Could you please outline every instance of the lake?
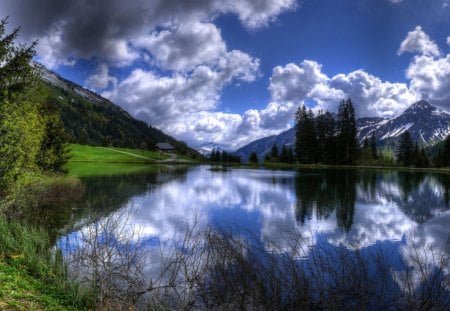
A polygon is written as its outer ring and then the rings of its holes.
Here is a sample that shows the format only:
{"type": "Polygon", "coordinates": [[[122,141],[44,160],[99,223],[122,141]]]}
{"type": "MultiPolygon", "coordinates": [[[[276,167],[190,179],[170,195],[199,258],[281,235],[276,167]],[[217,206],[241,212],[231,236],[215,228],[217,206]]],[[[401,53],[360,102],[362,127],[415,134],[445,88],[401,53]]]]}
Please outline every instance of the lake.
{"type": "MultiPolygon", "coordinates": [[[[405,267],[414,266],[413,260],[405,255],[412,250],[426,256],[433,251],[448,254],[448,243],[450,235],[450,175],[399,171],[328,169],[275,170],[234,168],[223,171],[212,171],[209,166],[176,167],[164,165],[145,172],[108,176],[84,177],[85,193],[81,200],[70,204],[71,216],[60,232],[57,244],[68,254],[81,247],[79,238],[110,219],[115,219],[128,229],[121,230],[122,236],[113,236],[114,244],[123,247],[125,236],[131,232],[136,233],[142,245],[150,251],[160,252],[162,248],[176,245],[194,227],[200,230],[207,228],[229,232],[260,246],[265,252],[279,256],[290,254],[297,260],[307,261],[316,252],[342,250],[349,254],[361,253],[367,256],[374,251],[382,251],[392,263],[392,269],[400,271],[405,267]],[[301,240],[301,247],[293,255],[292,239],[301,240]]],[[[146,266],[146,273],[155,274],[161,269],[160,264],[146,266]]],[[[427,258],[427,262],[438,265],[438,258],[427,258]]],[[[449,263],[440,266],[448,275],[449,263]]],[[[137,242],[137,236],[126,243],[137,242]]],[[[190,247],[189,242],[182,247],[190,247]]]]}

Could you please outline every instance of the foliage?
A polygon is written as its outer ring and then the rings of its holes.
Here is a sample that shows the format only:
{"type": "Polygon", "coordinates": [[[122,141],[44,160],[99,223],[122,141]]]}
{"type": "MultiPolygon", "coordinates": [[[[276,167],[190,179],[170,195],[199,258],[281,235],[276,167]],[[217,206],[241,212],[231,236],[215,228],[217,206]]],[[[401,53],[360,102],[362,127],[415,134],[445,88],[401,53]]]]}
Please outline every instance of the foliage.
{"type": "Polygon", "coordinates": [[[292,148],[285,145],[283,145],[281,150],[280,157],[280,162],[283,163],[293,163],[294,159],[294,156],[292,148]]]}
{"type": "Polygon", "coordinates": [[[228,151],[224,151],[220,152],[219,150],[212,150],[212,151],[209,157],[209,161],[213,162],[232,163],[240,163],[241,161],[240,157],[231,153],[226,152],[228,151]]]}
{"type": "Polygon", "coordinates": [[[336,162],[336,122],[333,116],[330,112],[325,112],[319,111],[319,114],[316,116],[315,121],[317,137],[318,153],[318,162],[325,164],[331,164],[336,162]]]}
{"type": "Polygon", "coordinates": [[[414,144],[410,135],[409,131],[405,131],[400,137],[396,152],[397,163],[398,165],[408,167],[413,165],[414,163],[413,156],[414,158],[414,144]]]}
{"type": "Polygon", "coordinates": [[[359,146],[357,140],[357,132],[354,108],[350,98],[341,102],[338,109],[337,126],[337,162],[341,164],[345,164],[350,165],[355,164],[358,157],[359,146]]]}
{"type": "Polygon", "coordinates": [[[0,24],[0,76],[0,195],[9,195],[20,188],[32,184],[40,176],[42,171],[58,171],[67,160],[64,145],[64,137],[58,116],[54,113],[50,113],[44,104],[46,97],[43,87],[39,80],[36,68],[30,65],[31,60],[35,53],[35,42],[28,46],[24,45],[16,45],[15,41],[18,35],[18,28],[9,34],[5,34],[7,20],[3,19],[0,24]]]}
{"type": "Polygon", "coordinates": [[[249,159],[249,161],[250,163],[254,163],[255,164],[259,162],[258,156],[257,155],[255,151],[254,151],[250,154],[249,159]]]}
{"type": "Polygon", "coordinates": [[[296,143],[295,147],[296,153],[296,157],[299,162],[305,164],[315,163],[317,159],[317,142],[315,126],[314,121],[314,117],[310,108],[308,111],[304,105],[299,107],[297,111],[295,116],[296,136],[296,143]]]}
{"type": "Polygon", "coordinates": [[[40,149],[36,159],[37,163],[44,171],[53,172],[59,172],[62,168],[69,158],[67,142],[68,138],[65,131],[61,120],[55,109],[52,105],[46,104],[41,109],[41,115],[44,116],[44,136],[41,142],[40,149]]]}
{"type": "Polygon", "coordinates": [[[6,219],[0,215],[0,282],[2,289],[0,293],[0,308],[41,309],[63,309],[74,310],[87,307],[91,303],[90,293],[80,287],[70,279],[64,266],[61,261],[61,253],[51,251],[51,243],[47,234],[42,230],[25,225],[18,222],[6,219]]]}

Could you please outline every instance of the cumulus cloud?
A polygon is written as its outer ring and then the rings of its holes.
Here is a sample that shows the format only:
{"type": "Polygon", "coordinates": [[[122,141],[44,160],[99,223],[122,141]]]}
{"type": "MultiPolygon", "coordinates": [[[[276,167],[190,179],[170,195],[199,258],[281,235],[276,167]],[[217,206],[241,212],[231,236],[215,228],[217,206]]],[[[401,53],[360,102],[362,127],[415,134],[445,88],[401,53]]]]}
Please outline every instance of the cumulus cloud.
{"type": "Polygon", "coordinates": [[[416,56],[409,66],[406,72],[407,78],[410,79],[410,88],[422,97],[431,101],[435,104],[447,110],[450,108],[450,53],[444,57],[436,59],[429,56],[422,55],[420,56],[416,56]]]}
{"type": "Polygon", "coordinates": [[[321,84],[326,82],[328,78],[321,71],[321,65],[314,61],[305,60],[298,65],[291,63],[283,67],[279,66],[274,68],[270,82],[269,91],[271,92],[272,100],[282,102],[291,102],[300,103],[306,98],[316,85],[321,84]]]}
{"type": "MultiPolygon", "coordinates": [[[[65,0],[6,0],[0,2],[0,11],[12,16],[12,23],[22,26],[21,35],[28,39],[39,39],[46,49],[54,51],[50,54],[40,53],[42,63],[54,67],[68,62],[68,56],[87,59],[100,58],[104,61],[110,61],[119,66],[129,65],[139,57],[139,49],[133,46],[135,38],[143,38],[151,47],[150,52],[155,51],[162,63],[174,57],[177,68],[192,55],[193,50],[187,50],[187,55],[179,55],[159,49],[153,44],[162,43],[164,50],[169,39],[180,40],[173,45],[183,47],[183,41],[198,35],[195,39],[205,43],[207,34],[213,34],[212,41],[217,40],[218,36],[211,24],[206,23],[221,14],[235,14],[246,28],[253,30],[266,26],[280,14],[296,7],[296,0],[263,0],[257,1],[249,0],[237,1],[208,0],[192,1],[166,0],[136,0],[129,2],[117,0],[75,1],[65,0]],[[168,22],[178,24],[177,29],[172,28],[165,31],[158,31],[159,27],[165,28],[168,22]],[[206,22],[203,26],[199,21],[206,22]],[[177,56],[182,57],[179,62],[177,56]]],[[[206,55],[215,52],[207,50],[206,55]]]]}
{"type": "Polygon", "coordinates": [[[135,44],[148,50],[162,67],[168,69],[181,71],[190,70],[196,66],[202,64],[215,62],[226,53],[226,46],[221,36],[220,30],[213,23],[207,23],[196,21],[183,24],[176,24],[167,29],[153,32],[150,36],[140,38],[135,44]]]}
{"type": "Polygon", "coordinates": [[[406,52],[415,53],[421,54],[429,56],[438,56],[441,54],[438,47],[422,29],[421,26],[417,26],[413,31],[409,32],[407,36],[403,41],[397,53],[400,55],[406,52]]]}
{"type": "Polygon", "coordinates": [[[391,117],[400,113],[417,100],[416,96],[411,92],[406,84],[402,83],[393,83],[382,80],[362,70],[358,70],[347,74],[338,74],[331,79],[330,84],[331,88],[340,90],[349,97],[350,97],[355,104],[355,111],[358,116],[374,116],[391,117]]]}
{"type": "Polygon", "coordinates": [[[107,65],[103,64],[99,66],[97,73],[96,73],[92,75],[86,80],[86,84],[88,87],[100,90],[108,88],[111,84],[114,88],[116,86],[118,82],[117,78],[113,77],[114,76],[109,75],[109,69],[107,65]]]}
{"type": "Polygon", "coordinates": [[[306,100],[313,100],[318,104],[317,109],[336,111],[338,103],[345,97],[351,97],[355,105],[356,112],[359,117],[368,116],[374,116],[391,117],[399,113],[404,110],[417,99],[414,93],[410,91],[407,85],[403,83],[396,83],[384,82],[380,79],[362,70],[357,70],[347,74],[339,74],[330,78],[322,72],[322,66],[315,61],[305,60],[298,65],[292,63],[282,67],[278,66],[273,71],[269,88],[273,100],[279,103],[294,103],[298,104],[302,103],[306,100]]]}

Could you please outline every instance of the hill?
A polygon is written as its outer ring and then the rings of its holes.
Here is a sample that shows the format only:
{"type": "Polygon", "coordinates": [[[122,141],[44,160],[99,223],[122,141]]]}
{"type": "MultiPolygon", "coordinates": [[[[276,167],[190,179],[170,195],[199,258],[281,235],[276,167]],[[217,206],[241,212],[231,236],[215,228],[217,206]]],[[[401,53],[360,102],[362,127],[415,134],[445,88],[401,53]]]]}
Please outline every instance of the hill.
{"type": "MultiPolygon", "coordinates": [[[[392,148],[396,146],[397,140],[404,131],[408,130],[411,134],[412,139],[423,146],[432,146],[444,140],[450,133],[450,115],[442,110],[433,106],[423,99],[412,105],[396,118],[386,119],[376,117],[368,118],[357,118],[358,136],[359,141],[362,142],[365,138],[369,138],[372,132],[375,131],[378,146],[386,146],[392,148]]],[[[240,156],[246,162],[251,152],[255,151],[261,160],[269,152],[275,142],[280,149],[283,144],[292,145],[295,143],[295,130],[292,128],[277,135],[263,138],[254,141],[238,149],[234,153],[240,156]]]]}
{"type": "Polygon", "coordinates": [[[194,158],[202,157],[199,153],[182,142],[166,134],[160,130],[132,117],[129,113],[113,103],[97,94],[84,88],[77,84],[62,77],[39,64],[34,63],[40,73],[48,92],[48,100],[58,111],[71,143],[95,146],[109,146],[129,148],[155,149],[155,145],[159,142],[167,142],[175,146],[178,152],[194,158]]]}

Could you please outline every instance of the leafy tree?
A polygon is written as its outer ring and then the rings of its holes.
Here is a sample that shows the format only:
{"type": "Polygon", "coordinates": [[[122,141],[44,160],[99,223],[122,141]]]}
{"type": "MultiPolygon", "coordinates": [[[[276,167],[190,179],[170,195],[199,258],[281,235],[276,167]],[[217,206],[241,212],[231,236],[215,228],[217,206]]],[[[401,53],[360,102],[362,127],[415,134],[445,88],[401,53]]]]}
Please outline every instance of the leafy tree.
{"type": "Polygon", "coordinates": [[[251,153],[249,158],[249,162],[252,163],[257,163],[259,162],[258,157],[255,151],[254,151],[252,152],[251,153]]]}
{"type": "Polygon", "coordinates": [[[342,101],[339,106],[338,110],[337,131],[337,159],[338,163],[351,165],[354,164],[358,156],[358,151],[357,132],[354,108],[352,103],[350,99],[342,101]]]}
{"type": "Polygon", "coordinates": [[[56,172],[60,171],[69,158],[67,146],[68,138],[61,120],[54,106],[48,103],[41,108],[41,114],[44,118],[44,136],[41,142],[40,150],[37,156],[37,163],[43,170],[56,172]]]}
{"type": "Polygon", "coordinates": [[[335,136],[336,128],[336,123],[333,116],[330,112],[324,112],[320,111],[315,120],[317,138],[318,156],[318,160],[322,163],[331,164],[335,162],[336,154],[336,134],[335,136]]]}
{"type": "Polygon", "coordinates": [[[29,65],[30,61],[35,54],[34,48],[35,44],[29,46],[21,45],[16,47],[15,43],[18,33],[18,28],[9,34],[5,34],[7,20],[3,19],[0,23],[0,138],[0,193],[14,184],[26,182],[27,178],[37,171],[36,158],[39,151],[44,131],[43,119],[39,113],[39,107],[44,98],[39,89],[38,79],[34,68],[29,65]]]}
{"type": "Polygon", "coordinates": [[[408,167],[414,164],[414,144],[411,138],[409,131],[406,131],[400,136],[398,145],[396,150],[397,164],[399,165],[408,167]]]}
{"type": "Polygon", "coordinates": [[[308,164],[313,163],[317,161],[317,145],[316,132],[313,113],[310,108],[308,111],[304,105],[299,107],[296,113],[295,119],[296,133],[296,143],[295,147],[296,151],[296,156],[299,162],[308,164]]]}

